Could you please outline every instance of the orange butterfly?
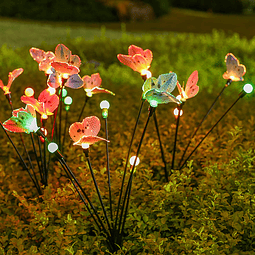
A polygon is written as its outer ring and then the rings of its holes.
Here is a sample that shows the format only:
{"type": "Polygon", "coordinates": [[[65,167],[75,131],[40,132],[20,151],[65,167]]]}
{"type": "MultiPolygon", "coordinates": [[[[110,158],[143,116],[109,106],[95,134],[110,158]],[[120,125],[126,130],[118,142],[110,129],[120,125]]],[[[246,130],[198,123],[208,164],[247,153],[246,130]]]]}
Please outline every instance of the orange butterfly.
{"type": "Polygon", "coordinates": [[[11,92],[10,93],[10,88],[14,80],[21,74],[22,74],[23,70],[24,69],[21,68],[17,69],[13,70],[15,71],[9,72],[8,78],[8,82],[6,86],[3,83],[1,79],[0,82],[0,88],[4,91],[4,95],[10,94],[11,92]]]}
{"type": "Polygon", "coordinates": [[[228,80],[229,79],[233,81],[242,81],[244,80],[243,77],[246,72],[246,68],[244,65],[240,64],[239,65],[239,61],[232,53],[228,53],[225,57],[226,67],[227,65],[227,71],[223,74],[223,78],[228,80]]]}
{"type": "Polygon", "coordinates": [[[48,118],[48,115],[53,115],[53,113],[57,108],[59,104],[59,97],[55,94],[51,94],[51,93],[47,88],[40,93],[38,100],[33,97],[26,96],[22,96],[21,99],[22,102],[26,104],[32,105],[37,112],[41,114],[41,118],[46,119],[48,118]]]}
{"type": "Polygon", "coordinates": [[[32,47],[29,51],[32,57],[39,65],[39,69],[40,71],[44,71],[46,74],[50,74],[51,72],[51,64],[54,60],[55,59],[55,55],[54,53],[50,51],[46,52],[43,50],[36,48],[32,47]]]}
{"type": "Polygon", "coordinates": [[[100,130],[100,126],[101,126],[99,118],[95,116],[90,116],[92,117],[87,117],[81,122],[76,122],[71,125],[69,129],[69,133],[71,138],[74,142],[73,146],[74,145],[78,145],[85,149],[89,148],[89,146],[99,141],[104,141],[109,142],[109,141],[103,138],[97,136],[100,130]]]}
{"type": "Polygon", "coordinates": [[[183,88],[177,80],[177,87],[179,91],[181,98],[182,101],[186,101],[186,100],[195,96],[196,96],[199,91],[199,87],[197,86],[198,78],[198,71],[196,69],[189,77],[184,91],[184,86],[183,88]]]}
{"type": "Polygon", "coordinates": [[[133,69],[133,70],[138,72],[142,74],[143,75],[145,71],[149,69],[152,61],[153,57],[152,51],[148,49],[144,50],[143,49],[139,47],[134,45],[130,45],[128,49],[128,53],[129,55],[118,54],[117,57],[119,61],[125,65],[126,65],[133,69]]]}
{"type": "Polygon", "coordinates": [[[62,79],[67,79],[67,81],[64,85],[71,88],[77,89],[82,87],[83,86],[83,82],[78,74],[80,72],[79,68],[81,64],[81,61],[78,55],[72,55],[70,50],[64,45],[59,43],[56,47],[55,52],[55,58],[53,62],[51,62],[51,73],[49,76],[47,83],[50,87],[56,88],[62,86],[62,79]]]}
{"type": "Polygon", "coordinates": [[[87,75],[86,75],[82,77],[83,83],[83,87],[85,91],[87,96],[90,97],[94,94],[101,93],[107,93],[112,95],[116,95],[114,93],[108,90],[103,88],[99,88],[101,84],[102,80],[99,73],[94,73],[96,74],[92,74],[91,77],[87,75]]]}

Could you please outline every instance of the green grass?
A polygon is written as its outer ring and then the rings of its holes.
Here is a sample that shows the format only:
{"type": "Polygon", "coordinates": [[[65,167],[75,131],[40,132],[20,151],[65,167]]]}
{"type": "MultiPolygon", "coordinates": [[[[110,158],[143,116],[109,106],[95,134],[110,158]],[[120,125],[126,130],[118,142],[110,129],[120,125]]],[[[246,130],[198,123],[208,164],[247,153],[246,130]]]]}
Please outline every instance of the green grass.
{"type": "MultiPolygon", "coordinates": [[[[121,23],[98,23],[46,22],[17,20],[6,18],[0,18],[0,46],[6,44],[11,47],[16,48],[26,46],[32,46],[37,47],[42,44],[54,45],[58,43],[66,41],[68,38],[72,39],[77,37],[81,37],[87,40],[92,40],[96,37],[101,36],[102,33],[108,38],[116,39],[121,37],[121,23]],[[102,26],[105,26],[106,30],[102,29],[102,26]]],[[[148,22],[129,23],[125,24],[126,31],[137,35],[141,35],[145,33],[166,33],[170,31],[176,32],[197,33],[211,33],[215,29],[224,31],[226,33],[239,33],[239,35],[250,39],[254,36],[255,26],[255,16],[235,15],[226,15],[179,9],[173,8],[170,13],[156,20],[148,22]]]]}
{"type": "MultiPolygon", "coordinates": [[[[140,153],[141,162],[135,173],[125,234],[122,251],[117,254],[236,254],[246,255],[254,254],[255,210],[254,206],[255,158],[255,144],[254,93],[240,100],[207,138],[191,159],[182,172],[172,171],[169,184],[164,182],[163,164],[154,125],[150,122],[140,153]]],[[[127,35],[116,31],[119,39],[111,39],[95,27],[90,31],[98,31],[98,38],[87,41],[88,37],[67,36],[66,28],[74,24],[46,24],[45,37],[50,32],[54,41],[39,40],[41,23],[33,24],[37,36],[18,39],[20,49],[13,49],[6,46],[0,47],[0,77],[6,85],[8,72],[20,67],[24,67],[24,73],[16,79],[11,88],[14,108],[24,107],[19,99],[27,85],[35,88],[36,98],[45,87],[45,75],[38,71],[38,64],[30,57],[28,50],[30,46],[39,46],[44,41],[44,50],[53,50],[59,41],[54,30],[62,29],[63,35],[62,39],[73,53],[79,55],[82,61],[81,76],[99,72],[103,81],[101,86],[116,93],[115,97],[101,94],[93,96],[88,102],[83,116],[100,115],[99,102],[104,99],[109,100],[111,105],[108,118],[109,134],[110,165],[112,180],[113,207],[116,209],[124,163],[140,103],[142,80],[139,74],[119,63],[116,57],[118,53],[126,54],[128,46],[132,44],[151,49],[154,56],[151,68],[154,76],[171,71],[177,72],[179,83],[186,81],[193,70],[198,69],[200,92],[196,97],[187,101],[184,106],[184,114],[180,122],[176,159],[177,163],[193,131],[218,93],[225,83],[222,76],[226,69],[224,58],[228,52],[234,53],[247,68],[243,82],[234,82],[226,90],[200,130],[195,140],[191,145],[189,153],[199,140],[239,95],[244,82],[254,82],[254,72],[255,39],[247,40],[235,34],[231,36],[215,31],[211,34],[190,35],[179,33],[165,33],[157,38],[154,34],[138,35],[127,35]],[[97,68],[89,60],[95,60],[100,64],[97,68]]],[[[93,223],[59,164],[52,163],[49,175],[49,186],[44,191],[42,201],[37,198],[36,192],[28,175],[22,168],[4,132],[0,128],[0,254],[77,254],[107,254],[103,237],[94,233],[93,223]]],[[[167,162],[170,168],[175,128],[175,119],[172,113],[175,104],[167,104],[158,106],[157,115],[167,162]]],[[[98,209],[100,205],[94,195],[91,178],[81,149],[67,146],[64,151],[67,162],[93,200],[98,209]]],[[[104,143],[96,143],[89,151],[95,173],[105,204],[108,204],[104,143]]],[[[77,120],[84,98],[84,91],[68,89],[68,93],[73,97],[74,101],[69,113],[69,125],[77,120]]],[[[2,122],[10,117],[10,106],[0,90],[0,118],[2,122]]],[[[148,104],[143,110],[132,152],[134,156],[148,113],[148,104]]],[[[189,12],[188,16],[195,19],[204,18],[205,13],[189,12]]],[[[16,134],[10,134],[21,150],[20,137],[16,134]]],[[[32,148],[28,135],[23,134],[30,153],[32,148]]],[[[103,119],[99,136],[104,136],[103,119]]],[[[20,22],[25,26],[32,27],[31,22],[20,22]]],[[[121,24],[108,24],[111,29],[121,24]]],[[[10,20],[5,20],[6,24],[15,24],[10,20]]],[[[76,29],[83,29],[81,23],[76,29]]],[[[6,45],[16,46],[5,41],[6,45]]]]}

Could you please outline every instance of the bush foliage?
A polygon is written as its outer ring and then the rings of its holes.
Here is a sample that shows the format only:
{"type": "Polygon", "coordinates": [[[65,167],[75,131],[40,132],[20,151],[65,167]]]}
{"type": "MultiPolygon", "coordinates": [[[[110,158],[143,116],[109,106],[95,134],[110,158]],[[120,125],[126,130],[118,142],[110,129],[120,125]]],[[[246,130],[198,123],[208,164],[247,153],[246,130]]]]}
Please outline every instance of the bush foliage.
{"type": "MultiPolygon", "coordinates": [[[[123,247],[115,254],[254,254],[255,232],[254,184],[255,180],[254,94],[244,98],[233,108],[201,146],[188,164],[182,171],[172,170],[169,183],[165,183],[162,160],[154,126],[151,122],[141,150],[141,162],[135,173],[123,247]]],[[[116,96],[108,99],[111,104],[109,114],[110,164],[115,209],[129,142],[140,102],[142,81],[139,75],[117,61],[116,54],[126,53],[128,46],[132,44],[151,49],[154,55],[151,70],[154,76],[171,71],[176,72],[181,83],[186,80],[193,70],[198,70],[200,91],[196,98],[189,100],[184,106],[184,114],[181,118],[177,151],[177,163],[189,139],[199,121],[225,83],[221,76],[225,70],[224,56],[230,51],[247,67],[247,73],[244,77],[246,82],[252,82],[255,47],[255,40],[241,39],[237,34],[229,36],[215,30],[212,35],[173,34],[163,35],[149,35],[139,38],[125,35],[119,40],[110,40],[102,37],[87,43],[82,37],[65,43],[67,47],[80,56],[83,62],[80,73],[89,74],[99,72],[103,80],[103,86],[115,92],[116,96]]],[[[41,197],[37,197],[27,173],[23,171],[6,137],[0,132],[1,151],[0,156],[0,180],[1,184],[0,197],[0,254],[108,254],[104,238],[95,231],[91,218],[58,163],[53,164],[50,173],[49,185],[41,197]]],[[[30,56],[26,48],[13,50],[4,45],[0,50],[0,76],[6,85],[8,72],[16,68],[23,67],[25,71],[12,86],[13,104],[20,107],[19,99],[27,85],[42,90],[46,84],[44,74],[38,73],[37,66],[30,56]]],[[[172,113],[174,105],[162,105],[156,110],[168,164],[170,164],[175,128],[175,120],[172,113]]],[[[71,147],[66,149],[65,153],[70,167],[93,199],[98,204],[82,150],[71,147]]],[[[244,82],[233,82],[199,132],[198,139],[207,131],[238,96],[244,82]]],[[[108,196],[106,183],[105,148],[100,142],[91,148],[91,160],[105,203],[108,196]]],[[[70,124],[76,121],[84,98],[83,93],[74,93],[74,104],[71,108],[70,124]]],[[[100,115],[99,103],[105,96],[99,95],[89,101],[86,115],[100,115]]],[[[3,121],[9,117],[9,109],[5,98],[1,95],[0,102],[3,109],[0,113],[0,120],[3,121]]],[[[148,112],[144,109],[134,143],[136,147],[148,112]]],[[[54,50],[55,45],[42,45],[43,50],[54,50]]]]}

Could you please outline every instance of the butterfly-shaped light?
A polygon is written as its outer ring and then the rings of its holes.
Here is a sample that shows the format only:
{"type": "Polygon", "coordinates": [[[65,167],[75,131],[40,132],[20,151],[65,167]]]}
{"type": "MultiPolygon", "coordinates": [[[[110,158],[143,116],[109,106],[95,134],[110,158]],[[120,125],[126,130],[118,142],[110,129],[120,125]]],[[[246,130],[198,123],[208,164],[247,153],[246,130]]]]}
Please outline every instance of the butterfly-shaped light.
{"type": "Polygon", "coordinates": [[[146,73],[146,69],[147,71],[150,67],[153,57],[152,51],[148,49],[144,50],[143,49],[139,47],[134,45],[130,45],[128,49],[128,55],[118,54],[117,57],[119,61],[125,65],[129,66],[131,68],[135,71],[139,72],[140,74],[145,75],[146,73]]]}
{"type": "Polygon", "coordinates": [[[62,87],[63,79],[67,80],[64,85],[71,88],[77,89],[82,87],[83,86],[83,82],[81,78],[78,74],[80,71],[79,66],[80,68],[81,62],[80,57],[76,55],[72,55],[71,51],[64,45],[62,44],[58,44],[55,49],[55,57],[54,61],[51,62],[51,72],[48,78],[47,84],[51,87],[55,88],[62,87]]]}
{"type": "Polygon", "coordinates": [[[172,72],[173,73],[161,74],[158,78],[158,79],[154,78],[154,77],[147,79],[143,85],[143,93],[142,97],[148,101],[152,107],[156,107],[158,103],[159,104],[167,103],[172,102],[180,104],[182,102],[170,93],[175,89],[177,82],[177,76],[176,74],[172,72]]]}
{"type": "Polygon", "coordinates": [[[223,78],[229,80],[229,79],[233,81],[242,81],[244,80],[243,77],[246,72],[246,68],[244,65],[240,64],[239,65],[239,61],[232,53],[228,53],[225,57],[226,67],[227,65],[227,71],[223,74],[223,78]]]}
{"type": "Polygon", "coordinates": [[[51,72],[51,64],[54,60],[55,59],[55,55],[54,53],[50,51],[46,52],[43,50],[36,48],[32,47],[29,51],[32,57],[39,65],[39,70],[45,72],[45,74],[50,74],[51,72]]]}
{"type": "Polygon", "coordinates": [[[39,128],[37,125],[35,108],[34,110],[33,106],[27,105],[25,109],[24,108],[20,108],[12,111],[12,117],[7,120],[3,123],[4,128],[9,131],[12,132],[24,132],[29,134],[31,132],[36,132],[39,128]]]}
{"type": "Polygon", "coordinates": [[[184,102],[188,99],[193,97],[196,96],[199,91],[199,87],[197,86],[198,78],[198,72],[195,70],[189,77],[187,81],[187,83],[185,89],[181,86],[179,82],[177,80],[177,87],[179,91],[180,95],[180,100],[184,102]]]}
{"type": "Polygon", "coordinates": [[[23,70],[24,69],[21,68],[17,69],[13,70],[15,71],[9,72],[8,78],[8,82],[6,86],[3,83],[1,79],[0,82],[0,87],[3,91],[5,95],[7,95],[11,93],[10,90],[10,88],[14,80],[21,74],[22,74],[23,70]]]}
{"type": "Polygon", "coordinates": [[[107,93],[112,95],[116,95],[114,93],[106,89],[102,88],[100,88],[102,80],[99,73],[94,73],[96,74],[92,74],[91,77],[87,75],[83,76],[82,79],[83,83],[83,87],[88,97],[92,97],[93,94],[102,93],[107,93]]]}
{"type": "Polygon", "coordinates": [[[44,89],[40,94],[37,101],[33,96],[23,96],[21,97],[21,101],[26,104],[32,105],[37,112],[41,114],[41,118],[46,119],[48,118],[48,115],[53,115],[53,113],[57,108],[59,104],[59,98],[56,94],[52,94],[50,89],[44,89]]]}
{"type": "Polygon", "coordinates": [[[95,116],[90,116],[92,117],[87,117],[81,122],[76,122],[71,125],[69,129],[69,133],[72,140],[74,141],[73,145],[78,145],[85,149],[89,148],[89,146],[99,141],[104,141],[109,142],[109,141],[103,138],[97,136],[100,130],[100,119],[95,116]]]}

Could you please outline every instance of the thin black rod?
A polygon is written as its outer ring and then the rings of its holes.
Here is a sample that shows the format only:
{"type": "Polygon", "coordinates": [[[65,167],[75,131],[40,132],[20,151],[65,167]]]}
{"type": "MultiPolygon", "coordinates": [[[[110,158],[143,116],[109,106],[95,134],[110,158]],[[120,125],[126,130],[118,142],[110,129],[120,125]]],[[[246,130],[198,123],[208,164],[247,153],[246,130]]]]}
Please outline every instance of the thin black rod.
{"type": "Polygon", "coordinates": [[[232,108],[238,101],[241,98],[246,94],[240,93],[238,98],[235,101],[221,117],[211,128],[201,140],[189,155],[179,169],[180,171],[183,168],[186,163],[197,149],[205,139],[217,125],[225,116],[232,108]]]}
{"type": "Polygon", "coordinates": [[[32,163],[31,158],[27,150],[27,148],[25,144],[24,140],[22,136],[22,134],[20,134],[20,136],[25,152],[29,161],[29,165],[30,164],[33,175],[32,181],[33,181],[39,194],[39,195],[43,195],[42,194],[39,183],[38,184],[38,180],[35,172],[34,167],[32,163]]]}
{"type": "Polygon", "coordinates": [[[96,189],[97,194],[102,208],[105,218],[107,224],[110,232],[111,232],[111,228],[107,214],[105,208],[101,195],[96,179],[92,168],[88,153],[88,149],[84,149],[85,156],[86,156],[89,168],[94,184],[94,185],[96,189]]]}
{"type": "Polygon", "coordinates": [[[11,143],[16,152],[20,159],[21,163],[22,163],[24,168],[27,170],[28,170],[28,167],[25,162],[20,153],[18,149],[15,145],[11,138],[5,129],[1,121],[0,120],[0,124],[7,137],[11,143]]]}
{"type": "Polygon", "coordinates": [[[62,129],[61,131],[62,123],[62,102],[63,94],[62,96],[63,87],[62,85],[60,91],[59,108],[60,108],[59,111],[59,128],[58,141],[58,145],[61,150],[62,150],[61,137],[61,133],[62,129]]]}
{"type": "Polygon", "coordinates": [[[84,105],[83,106],[78,119],[78,123],[80,121],[83,113],[86,105],[89,98],[86,94],[85,96],[84,105]]]}
{"type": "Polygon", "coordinates": [[[180,166],[182,161],[183,161],[185,155],[190,145],[192,140],[195,136],[198,131],[205,120],[211,111],[215,104],[218,100],[226,88],[231,84],[232,80],[228,80],[225,85],[220,92],[204,116],[198,125],[191,137],[182,155],[181,159],[179,163],[179,167],[180,166]]]}
{"type": "MultiPolygon", "coordinates": [[[[107,168],[108,182],[109,196],[110,212],[111,222],[113,222],[112,203],[112,199],[111,184],[110,170],[110,166],[109,161],[110,163],[109,156],[109,151],[108,142],[106,142],[106,147],[107,163],[107,168]]],[[[105,119],[105,130],[106,140],[108,140],[108,123],[107,118],[103,118],[105,119]]]]}
{"type": "Polygon", "coordinates": [[[163,147],[160,136],[159,128],[157,119],[156,114],[156,110],[153,115],[155,125],[157,134],[158,136],[158,138],[160,146],[161,153],[163,164],[164,162],[164,169],[166,182],[170,181],[169,180],[167,169],[167,164],[165,158],[163,147]]]}
{"type": "Polygon", "coordinates": [[[67,127],[68,114],[69,110],[66,110],[65,120],[64,133],[62,143],[62,153],[64,154],[65,143],[65,139],[67,127]]]}
{"type": "Polygon", "coordinates": [[[115,230],[117,229],[118,219],[119,212],[120,208],[121,200],[124,186],[126,174],[127,172],[127,167],[129,160],[129,158],[135,134],[137,128],[141,113],[145,100],[142,99],[141,105],[139,110],[135,125],[132,135],[131,141],[129,146],[128,153],[126,158],[126,162],[124,170],[124,172],[122,180],[121,188],[119,196],[117,209],[115,223],[115,230]]]}
{"type": "Polygon", "coordinates": [[[101,228],[99,224],[89,207],[83,196],[78,188],[76,184],[65,165],[62,160],[59,160],[60,163],[62,167],[68,176],[71,181],[77,192],[84,204],[86,208],[92,217],[96,224],[100,232],[101,230],[101,228]]]}
{"type": "MultiPolygon", "coordinates": [[[[55,154],[57,157],[58,161],[60,161],[64,164],[65,168],[68,172],[68,176],[71,176],[75,182],[78,186],[82,193],[84,195],[88,202],[90,206],[93,210],[102,228],[103,232],[105,232],[109,238],[110,236],[104,225],[95,208],[87,195],[85,191],[82,187],[77,179],[67,164],[63,157],[59,151],[56,151],[55,154]]],[[[42,130],[38,130],[37,133],[38,136],[42,136],[45,140],[48,144],[49,142],[47,138],[41,131],[42,130]]]]}
{"type": "Polygon", "coordinates": [[[174,170],[175,157],[176,151],[177,140],[178,134],[178,130],[179,126],[180,118],[182,107],[183,106],[178,104],[177,106],[178,112],[177,118],[176,121],[176,125],[175,136],[173,149],[172,158],[171,169],[174,170]]]}
{"type": "Polygon", "coordinates": [[[40,176],[41,180],[43,178],[42,173],[41,166],[38,158],[37,151],[35,145],[34,137],[32,132],[31,131],[30,135],[32,143],[33,148],[35,155],[39,171],[40,176]]]}
{"type": "Polygon", "coordinates": [[[38,136],[37,135],[37,140],[39,149],[39,153],[41,162],[41,167],[42,173],[41,171],[42,179],[42,181],[41,179],[43,185],[45,185],[45,168],[46,166],[44,164],[42,150],[40,137],[38,136]]]}
{"type": "Polygon", "coordinates": [[[150,107],[148,117],[142,134],[140,140],[137,150],[134,163],[132,167],[131,172],[126,190],[124,197],[123,205],[122,207],[119,224],[118,233],[120,233],[120,237],[122,237],[123,232],[127,215],[130,197],[131,192],[132,182],[134,171],[136,163],[141,147],[147,128],[149,121],[154,112],[156,108],[152,107],[150,107]],[[123,214],[124,213],[123,221],[121,227],[121,221],[123,214]],[[126,202],[126,206],[125,208],[125,204],[126,202]],[[125,214],[124,212],[125,209],[125,214]]]}

